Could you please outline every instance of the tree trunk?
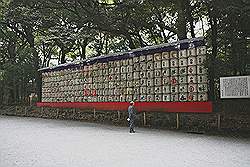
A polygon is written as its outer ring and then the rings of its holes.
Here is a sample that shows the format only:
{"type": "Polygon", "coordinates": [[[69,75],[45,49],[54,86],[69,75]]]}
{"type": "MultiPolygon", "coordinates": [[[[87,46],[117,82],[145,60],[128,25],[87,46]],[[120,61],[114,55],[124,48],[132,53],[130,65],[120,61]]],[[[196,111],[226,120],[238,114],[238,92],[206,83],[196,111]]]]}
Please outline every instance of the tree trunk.
{"type": "Polygon", "coordinates": [[[215,62],[217,55],[217,46],[218,48],[217,40],[218,36],[217,27],[217,19],[215,11],[214,10],[216,9],[211,10],[210,4],[208,7],[209,23],[211,27],[211,37],[212,53],[210,58],[210,62],[209,74],[208,79],[209,77],[210,93],[209,97],[213,102],[216,98],[215,97],[215,80],[214,82],[215,76],[215,71],[213,71],[217,68],[215,66],[215,62]]]}
{"type": "Polygon", "coordinates": [[[186,39],[187,37],[187,27],[186,29],[187,22],[185,14],[186,12],[185,13],[186,8],[185,3],[181,0],[177,0],[176,2],[177,4],[178,16],[176,24],[177,30],[177,35],[179,40],[186,39]]]}

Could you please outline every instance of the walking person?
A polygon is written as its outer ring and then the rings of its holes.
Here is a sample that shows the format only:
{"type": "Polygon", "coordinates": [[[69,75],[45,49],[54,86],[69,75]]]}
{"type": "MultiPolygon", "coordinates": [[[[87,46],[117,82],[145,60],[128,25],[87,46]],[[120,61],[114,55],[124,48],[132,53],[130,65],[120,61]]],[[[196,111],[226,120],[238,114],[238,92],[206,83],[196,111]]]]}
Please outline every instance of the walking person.
{"type": "Polygon", "coordinates": [[[128,109],[128,115],[129,115],[128,119],[129,123],[130,133],[135,133],[134,127],[135,127],[136,112],[136,110],[134,106],[134,102],[132,101],[131,101],[129,106],[128,109]]]}

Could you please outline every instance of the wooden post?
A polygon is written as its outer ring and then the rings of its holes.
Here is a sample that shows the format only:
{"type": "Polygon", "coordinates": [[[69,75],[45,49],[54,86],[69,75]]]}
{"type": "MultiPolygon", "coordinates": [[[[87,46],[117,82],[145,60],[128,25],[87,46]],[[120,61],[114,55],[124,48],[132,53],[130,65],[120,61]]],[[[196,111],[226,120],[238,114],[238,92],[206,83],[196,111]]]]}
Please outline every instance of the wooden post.
{"type": "Polygon", "coordinates": [[[144,126],[146,126],[146,114],[147,113],[143,112],[143,119],[144,117],[143,122],[144,126]]]}
{"type": "Polygon", "coordinates": [[[59,117],[59,108],[57,108],[56,115],[56,119],[60,118],[59,117]]]}
{"type": "Polygon", "coordinates": [[[94,115],[94,119],[96,116],[96,112],[95,107],[93,111],[94,115]]]}
{"type": "Polygon", "coordinates": [[[15,115],[17,115],[17,110],[18,110],[16,105],[15,110],[15,115]]]}
{"type": "Polygon", "coordinates": [[[179,113],[176,113],[176,129],[179,129],[179,113]]]}
{"type": "Polygon", "coordinates": [[[217,114],[217,127],[219,131],[221,127],[221,115],[219,114],[217,114]]]}
{"type": "Polygon", "coordinates": [[[24,111],[25,109],[25,113],[24,116],[27,116],[27,109],[25,105],[24,111]]]}
{"type": "Polygon", "coordinates": [[[76,109],[77,108],[74,108],[73,113],[73,119],[75,119],[76,109]]]}
{"type": "Polygon", "coordinates": [[[120,119],[120,111],[117,111],[118,117],[118,122],[120,119]]]}

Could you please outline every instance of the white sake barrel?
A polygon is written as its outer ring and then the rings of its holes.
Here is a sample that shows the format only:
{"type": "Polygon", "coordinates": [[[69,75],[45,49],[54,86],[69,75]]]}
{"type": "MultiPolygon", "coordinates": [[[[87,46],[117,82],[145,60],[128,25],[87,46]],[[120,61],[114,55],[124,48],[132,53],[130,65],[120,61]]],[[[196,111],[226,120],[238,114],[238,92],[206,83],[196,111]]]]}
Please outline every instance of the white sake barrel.
{"type": "Polygon", "coordinates": [[[134,90],[135,95],[136,94],[140,94],[140,87],[135,87],[133,88],[134,90]]]}
{"type": "Polygon", "coordinates": [[[127,68],[127,73],[132,73],[133,71],[133,65],[128,65],[127,68]]]}
{"type": "Polygon", "coordinates": [[[160,77],[158,78],[154,78],[154,85],[157,86],[161,86],[162,84],[162,78],[160,77]]]}
{"type": "Polygon", "coordinates": [[[170,70],[168,69],[162,69],[162,75],[163,77],[167,77],[170,76],[170,70]]]}
{"type": "Polygon", "coordinates": [[[140,70],[142,71],[146,71],[147,69],[147,64],[145,62],[141,62],[140,65],[140,70]]]}
{"type": "Polygon", "coordinates": [[[141,96],[140,94],[140,101],[142,101],[142,102],[147,100],[147,95],[146,94],[142,94],[141,96]]]}
{"type": "Polygon", "coordinates": [[[188,75],[193,75],[197,74],[197,69],[196,71],[197,66],[188,66],[188,75]]]}
{"type": "Polygon", "coordinates": [[[198,92],[207,92],[208,90],[208,85],[206,84],[198,84],[198,92]]]}
{"type": "Polygon", "coordinates": [[[120,67],[115,67],[114,71],[117,76],[120,72],[120,67]]]}
{"type": "Polygon", "coordinates": [[[127,101],[132,101],[133,100],[133,96],[131,95],[127,95],[126,100],[127,101]]]}
{"type": "Polygon", "coordinates": [[[133,63],[139,63],[140,59],[137,55],[136,57],[133,57],[133,63]]]}
{"type": "Polygon", "coordinates": [[[140,95],[138,94],[134,94],[133,97],[133,101],[139,101],[140,97],[140,95]]]}
{"type": "Polygon", "coordinates": [[[188,84],[192,84],[197,83],[197,75],[188,75],[188,84]]]}
{"type": "Polygon", "coordinates": [[[171,101],[171,95],[169,94],[163,94],[162,99],[162,101],[168,102],[166,101],[171,101]]]}
{"type": "Polygon", "coordinates": [[[170,68],[170,75],[173,76],[177,76],[179,71],[178,72],[178,68],[170,68]]]}
{"type": "Polygon", "coordinates": [[[115,96],[114,99],[115,102],[119,102],[120,100],[120,96],[115,96]]]}
{"type": "Polygon", "coordinates": [[[186,84],[180,84],[179,87],[179,93],[183,93],[188,92],[188,85],[186,84]]]}
{"type": "Polygon", "coordinates": [[[179,75],[181,76],[189,74],[187,72],[187,67],[180,67],[179,70],[179,75]]]}
{"type": "Polygon", "coordinates": [[[154,69],[161,69],[162,67],[162,62],[160,61],[155,61],[154,64],[154,69]]]}
{"type": "Polygon", "coordinates": [[[187,56],[190,57],[196,56],[196,48],[189,48],[191,49],[187,49],[187,56]]]}
{"type": "Polygon", "coordinates": [[[161,77],[162,75],[162,71],[158,69],[154,71],[154,76],[157,77],[161,77]]]}
{"type": "Polygon", "coordinates": [[[137,72],[137,71],[133,73],[133,78],[136,79],[140,79],[140,72],[137,72]]]}
{"type": "Polygon", "coordinates": [[[180,93],[179,96],[179,101],[183,102],[188,100],[187,99],[188,94],[186,93],[180,93]]]}
{"type": "Polygon", "coordinates": [[[108,95],[114,95],[114,90],[110,88],[109,90],[108,88],[108,95]]]}
{"type": "Polygon", "coordinates": [[[155,94],[161,94],[162,92],[162,87],[160,86],[156,86],[155,89],[155,94]]]}
{"type": "Polygon", "coordinates": [[[99,83],[98,86],[99,89],[103,89],[104,88],[104,84],[103,83],[99,83]]]}
{"type": "Polygon", "coordinates": [[[188,93],[188,101],[192,101],[190,102],[194,101],[197,101],[197,93],[188,93]]]}
{"type": "Polygon", "coordinates": [[[152,87],[150,86],[154,86],[154,80],[152,79],[147,79],[147,86],[152,87]]]}
{"type": "Polygon", "coordinates": [[[147,80],[145,79],[140,79],[140,85],[142,86],[146,86],[147,82],[147,80]]]}
{"type": "Polygon", "coordinates": [[[93,70],[97,70],[98,68],[97,64],[93,64],[93,70]]]}
{"type": "Polygon", "coordinates": [[[208,97],[207,93],[198,93],[198,101],[208,101],[208,97]]]}
{"type": "Polygon", "coordinates": [[[128,64],[128,59],[126,59],[122,60],[122,62],[123,66],[127,66],[128,64]]]}
{"type": "Polygon", "coordinates": [[[161,64],[162,63],[161,67],[162,65],[162,68],[169,68],[170,66],[169,60],[167,58],[166,60],[162,60],[161,64]]]}
{"type": "Polygon", "coordinates": [[[118,81],[117,82],[121,80],[121,76],[122,75],[118,74],[114,76],[114,81],[118,81]]]}
{"type": "Polygon", "coordinates": [[[155,95],[154,99],[157,103],[158,102],[162,101],[162,95],[161,94],[156,94],[158,95],[155,95]]]}
{"type": "Polygon", "coordinates": [[[170,59],[170,66],[171,68],[178,67],[179,66],[178,59],[170,59]]]}
{"type": "Polygon", "coordinates": [[[153,102],[154,100],[154,95],[147,95],[147,101],[149,102],[153,102]]]}
{"type": "Polygon", "coordinates": [[[140,78],[147,78],[147,72],[145,71],[141,71],[140,74],[140,78]]]}
{"type": "Polygon", "coordinates": [[[173,94],[178,93],[178,86],[176,85],[171,85],[170,90],[172,95],[173,94]]]}
{"type": "Polygon", "coordinates": [[[148,61],[150,62],[147,62],[147,70],[153,70],[154,69],[154,65],[152,61],[148,61]]]}
{"type": "Polygon", "coordinates": [[[127,73],[127,80],[133,80],[133,73],[127,73]]]}
{"type": "Polygon", "coordinates": [[[121,75],[121,80],[123,81],[127,80],[127,75],[128,74],[124,73],[122,74],[121,75]]]}
{"type": "Polygon", "coordinates": [[[170,59],[170,55],[169,52],[162,52],[162,60],[165,60],[170,59]]]}
{"type": "Polygon", "coordinates": [[[154,61],[161,61],[162,57],[161,53],[155,53],[154,56],[154,61]]]}
{"type": "Polygon", "coordinates": [[[97,89],[97,84],[95,83],[93,83],[92,87],[93,89],[97,89]]]}
{"type": "Polygon", "coordinates": [[[162,87],[162,93],[164,94],[168,94],[172,91],[170,91],[170,86],[166,85],[165,85],[163,86],[162,87]]]}
{"type": "Polygon", "coordinates": [[[147,55],[146,57],[147,61],[153,61],[153,57],[155,56],[152,55],[147,55]]]}
{"type": "Polygon", "coordinates": [[[197,68],[197,73],[198,75],[202,75],[207,74],[207,69],[202,65],[198,65],[197,68]]]}
{"type": "Polygon", "coordinates": [[[125,102],[126,100],[126,95],[121,95],[120,98],[120,102],[125,102]]]}
{"type": "Polygon", "coordinates": [[[98,96],[98,102],[103,102],[103,97],[102,96],[98,96]]]}
{"type": "Polygon", "coordinates": [[[206,59],[206,55],[200,55],[198,56],[197,57],[197,65],[201,65],[205,63],[206,59]]]}
{"type": "Polygon", "coordinates": [[[145,93],[150,94],[154,94],[155,90],[155,88],[153,87],[147,87],[147,92],[145,93]]]}
{"type": "Polygon", "coordinates": [[[132,66],[133,64],[133,58],[129,58],[128,61],[128,65],[132,66]]]}
{"type": "Polygon", "coordinates": [[[163,77],[162,80],[162,85],[170,85],[171,83],[170,77],[163,77]]]}
{"type": "Polygon", "coordinates": [[[177,59],[178,57],[178,52],[176,51],[171,51],[170,54],[170,59],[177,59]]]}
{"type": "Polygon", "coordinates": [[[180,82],[177,81],[179,80],[178,76],[173,76],[171,77],[170,78],[170,84],[172,85],[176,85],[180,82]]]}
{"type": "Polygon", "coordinates": [[[180,50],[179,53],[179,58],[186,58],[187,56],[187,50],[185,48],[184,50],[180,50]]]}
{"type": "Polygon", "coordinates": [[[134,80],[134,86],[136,87],[140,87],[140,79],[136,80],[134,80]]]}
{"type": "Polygon", "coordinates": [[[121,73],[127,73],[127,66],[121,66],[121,73]]]}
{"type": "Polygon", "coordinates": [[[120,85],[122,88],[126,87],[127,83],[126,81],[122,81],[121,80],[120,85]]]}
{"type": "Polygon", "coordinates": [[[206,46],[201,46],[196,48],[197,50],[197,55],[206,55],[206,46]]]}
{"type": "Polygon", "coordinates": [[[197,65],[196,58],[197,57],[188,57],[188,66],[192,66],[197,65]]]}
{"type": "Polygon", "coordinates": [[[120,61],[118,59],[116,62],[115,60],[116,67],[120,67],[121,65],[120,61]]]}
{"type": "Polygon", "coordinates": [[[108,64],[109,68],[112,67],[114,67],[114,62],[113,61],[109,61],[108,64]]]}
{"type": "Polygon", "coordinates": [[[188,91],[189,93],[193,93],[197,92],[197,84],[188,84],[188,91]]]}
{"type": "Polygon", "coordinates": [[[198,75],[197,78],[197,82],[200,83],[208,83],[208,80],[207,75],[198,75]]]}
{"type": "Polygon", "coordinates": [[[140,61],[141,62],[147,61],[146,60],[146,56],[144,55],[142,55],[139,57],[140,61]]]}
{"type": "Polygon", "coordinates": [[[127,80],[127,87],[133,87],[134,85],[134,81],[133,80],[129,80],[128,82],[127,80]]]}
{"type": "Polygon", "coordinates": [[[153,71],[148,71],[146,72],[146,76],[149,80],[150,79],[154,78],[154,71],[152,70],[153,71]]]}
{"type": "Polygon", "coordinates": [[[179,97],[177,93],[172,93],[171,96],[171,100],[172,102],[176,102],[179,101],[179,97]]]}
{"type": "Polygon", "coordinates": [[[127,93],[128,95],[132,95],[134,91],[133,92],[133,88],[127,88],[127,93]]]}
{"type": "Polygon", "coordinates": [[[104,102],[108,102],[109,100],[109,96],[104,96],[104,102]]]}
{"type": "Polygon", "coordinates": [[[183,58],[181,59],[179,59],[179,65],[180,67],[184,67],[187,66],[187,59],[185,58],[186,59],[183,58]]]}
{"type": "Polygon", "coordinates": [[[114,91],[114,95],[120,95],[121,93],[120,88],[115,88],[114,91]]]}

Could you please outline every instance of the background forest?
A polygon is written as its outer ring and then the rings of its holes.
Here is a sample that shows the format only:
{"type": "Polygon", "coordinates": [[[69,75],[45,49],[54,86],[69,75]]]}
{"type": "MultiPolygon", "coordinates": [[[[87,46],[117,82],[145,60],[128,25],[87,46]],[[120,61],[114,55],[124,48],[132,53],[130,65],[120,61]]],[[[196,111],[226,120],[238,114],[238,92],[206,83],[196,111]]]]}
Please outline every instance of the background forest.
{"type": "Polygon", "coordinates": [[[208,47],[208,60],[206,65],[209,69],[210,91],[210,96],[211,100],[218,100],[218,80],[220,76],[243,75],[250,74],[250,0],[193,0],[0,0],[0,105],[5,104],[23,104],[28,103],[28,97],[32,92],[37,93],[40,99],[41,79],[37,70],[41,68],[96,56],[138,48],[150,45],[154,45],[189,38],[204,36],[208,47]]]}

